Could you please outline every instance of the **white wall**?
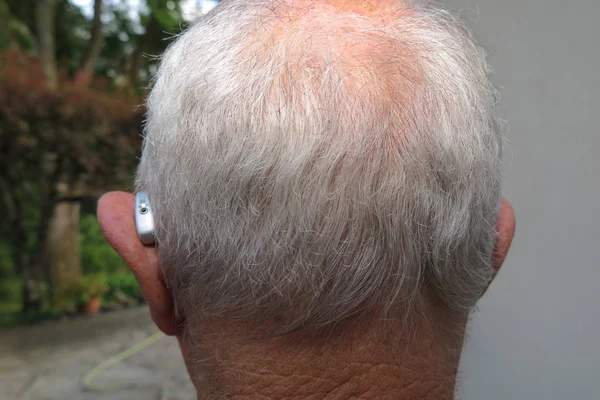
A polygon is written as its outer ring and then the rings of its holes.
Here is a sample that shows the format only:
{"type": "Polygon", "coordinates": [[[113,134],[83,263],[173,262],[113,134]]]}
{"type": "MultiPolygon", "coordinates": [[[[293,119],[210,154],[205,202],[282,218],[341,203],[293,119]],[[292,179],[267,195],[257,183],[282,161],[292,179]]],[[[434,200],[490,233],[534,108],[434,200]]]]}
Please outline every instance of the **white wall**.
{"type": "Polygon", "coordinates": [[[544,399],[600,399],[600,72],[600,0],[445,0],[445,4],[453,10],[460,10],[490,53],[498,84],[502,87],[502,115],[509,122],[508,147],[505,154],[504,194],[514,205],[517,215],[517,235],[507,262],[474,316],[463,358],[459,399],[471,400],[544,399]]]}

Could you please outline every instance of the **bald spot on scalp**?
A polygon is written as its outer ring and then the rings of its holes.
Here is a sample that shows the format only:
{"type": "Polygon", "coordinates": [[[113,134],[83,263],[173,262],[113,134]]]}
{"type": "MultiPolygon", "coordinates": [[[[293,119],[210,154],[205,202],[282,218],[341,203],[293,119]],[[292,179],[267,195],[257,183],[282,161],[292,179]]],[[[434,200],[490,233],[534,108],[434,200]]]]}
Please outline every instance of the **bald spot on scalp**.
{"type": "Polygon", "coordinates": [[[397,0],[286,0],[273,3],[272,9],[263,15],[252,36],[246,39],[248,44],[239,55],[239,63],[250,69],[257,68],[275,54],[276,63],[281,65],[280,76],[274,79],[274,91],[292,100],[291,94],[286,92],[297,90],[304,92],[305,88],[317,84],[327,71],[334,70],[349,95],[358,102],[362,100],[367,104],[378,106],[386,112],[392,104],[407,104],[422,80],[416,51],[397,38],[407,35],[413,12],[409,5],[397,0]]]}
{"type": "Polygon", "coordinates": [[[402,2],[398,0],[289,0],[282,2],[292,6],[302,7],[311,6],[316,8],[320,11],[327,11],[328,8],[332,9],[336,12],[348,13],[352,13],[365,16],[379,16],[391,13],[392,12],[398,12],[398,8],[403,6],[402,2]]]}

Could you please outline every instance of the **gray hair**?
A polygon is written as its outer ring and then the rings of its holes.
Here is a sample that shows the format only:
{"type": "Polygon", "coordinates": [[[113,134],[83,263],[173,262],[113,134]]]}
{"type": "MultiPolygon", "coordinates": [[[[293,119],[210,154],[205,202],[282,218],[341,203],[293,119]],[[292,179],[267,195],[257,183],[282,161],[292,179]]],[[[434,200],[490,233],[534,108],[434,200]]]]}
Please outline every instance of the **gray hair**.
{"type": "Polygon", "coordinates": [[[155,212],[160,259],[179,312],[198,318],[217,316],[246,321],[275,321],[282,332],[302,327],[329,324],[372,307],[386,311],[397,305],[419,304],[424,292],[432,293],[452,310],[470,310],[491,278],[496,215],[499,207],[501,138],[495,114],[496,99],[484,53],[461,22],[435,5],[378,1],[394,8],[379,16],[353,10],[330,10],[332,1],[225,0],[175,40],[163,57],[149,100],[145,140],[136,188],[149,192],[155,212]]]}

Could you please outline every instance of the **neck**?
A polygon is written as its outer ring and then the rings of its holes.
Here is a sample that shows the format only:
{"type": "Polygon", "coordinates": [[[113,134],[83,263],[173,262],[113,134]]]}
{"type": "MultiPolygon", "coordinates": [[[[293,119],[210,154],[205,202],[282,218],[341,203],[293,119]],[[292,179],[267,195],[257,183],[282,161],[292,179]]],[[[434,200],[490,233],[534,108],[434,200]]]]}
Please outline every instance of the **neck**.
{"type": "Polygon", "coordinates": [[[198,399],[217,398],[332,398],[347,399],[356,397],[367,399],[424,399],[431,400],[454,399],[454,385],[465,328],[448,328],[448,315],[440,315],[441,318],[429,318],[430,322],[420,323],[418,328],[411,327],[410,332],[402,322],[379,322],[371,318],[362,318],[347,322],[330,329],[304,330],[265,340],[251,339],[256,331],[245,324],[216,320],[204,321],[193,330],[193,337],[179,339],[188,368],[198,392],[198,399]]]}

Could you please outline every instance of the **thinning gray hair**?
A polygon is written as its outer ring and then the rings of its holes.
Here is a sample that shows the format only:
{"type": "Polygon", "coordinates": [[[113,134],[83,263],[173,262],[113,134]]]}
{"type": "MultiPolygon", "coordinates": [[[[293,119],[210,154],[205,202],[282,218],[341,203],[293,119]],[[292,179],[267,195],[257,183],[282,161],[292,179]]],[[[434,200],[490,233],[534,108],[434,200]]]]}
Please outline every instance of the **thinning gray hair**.
{"type": "Polygon", "coordinates": [[[332,9],[334,1],[225,0],[177,39],[164,55],[149,100],[145,140],[136,188],[149,192],[155,213],[160,259],[179,312],[198,318],[217,316],[246,321],[276,320],[281,332],[301,327],[329,324],[374,306],[386,311],[399,304],[417,304],[427,290],[453,310],[470,310],[492,277],[492,253],[496,235],[495,220],[499,208],[501,136],[495,116],[496,99],[484,53],[461,22],[439,7],[417,2],[379,1],[392,9],[379,16],[354,10],[332,9]]]}

